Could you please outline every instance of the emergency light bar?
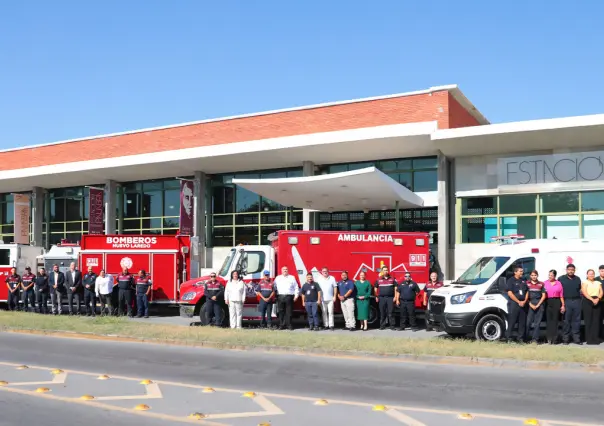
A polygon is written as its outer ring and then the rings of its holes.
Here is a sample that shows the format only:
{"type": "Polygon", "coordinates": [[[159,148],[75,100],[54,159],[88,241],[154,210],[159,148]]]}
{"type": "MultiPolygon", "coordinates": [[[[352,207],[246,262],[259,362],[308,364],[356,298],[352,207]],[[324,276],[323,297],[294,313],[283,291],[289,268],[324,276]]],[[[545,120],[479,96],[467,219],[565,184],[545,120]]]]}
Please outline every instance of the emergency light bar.
{"type": "Polygon", "coordinates": [[[524,239],[524,235],[518,234],[511,234],[513,235],[497,236],[491,237],[491,240],[495,242],[499,242],[503,245],[506,244],[510,244],[512,245],[518,242],[523,242],[518,240],[524,239]]]}

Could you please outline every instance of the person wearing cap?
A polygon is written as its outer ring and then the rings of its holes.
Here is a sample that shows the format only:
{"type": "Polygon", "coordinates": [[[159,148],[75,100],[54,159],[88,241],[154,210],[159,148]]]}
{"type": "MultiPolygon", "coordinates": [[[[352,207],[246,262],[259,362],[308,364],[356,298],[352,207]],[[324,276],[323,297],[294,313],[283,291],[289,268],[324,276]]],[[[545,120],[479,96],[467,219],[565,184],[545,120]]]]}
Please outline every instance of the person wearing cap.
{"type": "Polygon", "coordinates": [[[149,318],[149,299],[151,295],[152,289],[152,282],[150,278],[144,269],[141,269],[136,279],[135,284],[136,294],[137,314],[137,318],[140,318],[144,316],[144,318],[149,318]]]}
{"type": "Polygon", "coordinates": [[[14,311],[18,310],[19,306],[19,293],[21,278],[17,273],[15,267],[11,267],[10,274],[6,277],[5,282],[8,289],[8,293],[7,306],[9,311],[14,311]]]}
{"type": "Polygon", "coordinates": [[[205,324],[220,327],[222,324],[222,310],[221,305],[224,299],[224,286],[217,280],[217,276],[215,272],[210,272],[210,279],[204,283],[204,293],[206,300],[204,310],[200,313],[200,320],[203,325],[204,322],[201,316],[205,314],[205,324]]]}
{"type": "Polygon", "coordinates": [[[259,300],[259,310],[261,321],[260,328],[272,328],[272,315],[274,303],[274,298],[276,291],[275,286],[271,280],[269,271],[265,270],[263,273],[263,278],[255,288],[255,292],[259,300]]]}
{"type": "Polygon", "coordinates": [[[31,305],[31,312],[35,311],[36,304],[35,303],[35,295],[34,286],[36,278],[35,274],[32,274],[30,266],[25,268],[26,273],[21,277],[22,298],[23,306],[23,310],[26,312],[30,311],[29,305],[31,305]]]}
{"type": "Polygon", "coordinates": [[[405,279],[395,288],[395,304],[400,308],[400,330],[404,330],[409,324],[413,332],[418,330],[416,321],[415,304],[416,298],[420,291],[419,286],[411,279],[411,274],[407,272],[405,275],[405,279]]]}

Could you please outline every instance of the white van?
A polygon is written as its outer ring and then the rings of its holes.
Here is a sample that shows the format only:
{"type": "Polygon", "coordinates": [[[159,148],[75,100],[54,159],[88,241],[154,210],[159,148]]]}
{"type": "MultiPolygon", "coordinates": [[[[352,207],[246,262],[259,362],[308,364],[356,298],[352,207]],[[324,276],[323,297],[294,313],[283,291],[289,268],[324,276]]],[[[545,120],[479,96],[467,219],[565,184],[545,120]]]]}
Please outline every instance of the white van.
{"type": "Polygon", "coordinates": [[[566,264],[573,263],[576,267],[576,275],[583,280],[588,269],[594,269],[598,276],[598,267],[604,263],[604,245],[600,242],[581,240],[520,240],[512,238],[485,248],[484,257],[479,258],[457,279],[435,291],[430,298],[430,318],[448,334],[459,336],[473,334],[477,339],[494,341],[504,337],[507,320],[507,297],[501,290],[507,279],[512,276],[514,267],[519,266],[524,269],[524,278],[528,280],[531,270],[538,270],[540,281],[546,281],[549,271],[553,269],[557,271],[558,276],[565,274],[566,264]]]}

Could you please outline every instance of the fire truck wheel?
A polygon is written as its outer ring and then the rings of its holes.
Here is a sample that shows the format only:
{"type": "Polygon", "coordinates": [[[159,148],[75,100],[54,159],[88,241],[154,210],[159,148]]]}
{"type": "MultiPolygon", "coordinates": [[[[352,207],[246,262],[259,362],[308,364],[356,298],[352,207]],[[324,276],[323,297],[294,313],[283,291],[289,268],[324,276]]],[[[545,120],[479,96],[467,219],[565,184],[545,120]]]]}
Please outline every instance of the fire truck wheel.
{"type": "MultiPolygon", "coordinates": [[[[200,307],[198,311],[196,308],[196,315],[200,315],[200,323],[204,326],[208,325],[208,323],[206,315],[204,314],[206,309],[205,298],[203,302],[200,307]]],[[[229,318],[227,313],[227,309],[225,306],[221,306],[221,319],[220,324],[225,327],[229,327],[229,318]]]]}
{"type": "Polygon", "coordinates": [[[478,320],[475,330],[475,336],[477,340],[490,341],[497,341],[503,338],[505,330],[505,323],[503,319],[497,315],[493,314],[487,314],[478,320]]]}

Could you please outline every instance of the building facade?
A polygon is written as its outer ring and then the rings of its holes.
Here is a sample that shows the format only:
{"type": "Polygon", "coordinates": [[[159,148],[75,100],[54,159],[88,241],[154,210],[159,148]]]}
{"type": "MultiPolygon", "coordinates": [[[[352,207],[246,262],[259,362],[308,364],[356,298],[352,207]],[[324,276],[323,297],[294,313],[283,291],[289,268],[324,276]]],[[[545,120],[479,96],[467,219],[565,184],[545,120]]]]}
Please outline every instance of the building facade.
{"type": "Polygon", "coordinates": [[[47,247],[64,239],[77,242],[88,230],[88,194],[90,186],[105,188],[105,232],[111,234],[177,234],[179,230],[180,178],[195,179],[195,233],[203,252],[200,264],[206,267],[219,266],[224,248],[239,244],[265,244],[270,233],[285,229],[312,229],[350,231],[428,231],[443,274],[449,278],[457,273],[496,235],[524,234],[527,238],[597,238],[604,235],[604,156],[601,152],[604,117],[596,116],[491,125],[456,86],[443,86],[417,92],[239,116],[0,151],[0,239],[10,243],[15,236],[13,194],[31,194],[30,241],[47,247]],[[298,199],[287,206],[235,183],[238,179],[256,179],[283,183],[315,176],[334,176],[373,167],[391,178],[392,183],[418,195],[421,202],[399,211],[394,202],[370,210],[316,211],[309,209],[311,200],[298,199]]]}

